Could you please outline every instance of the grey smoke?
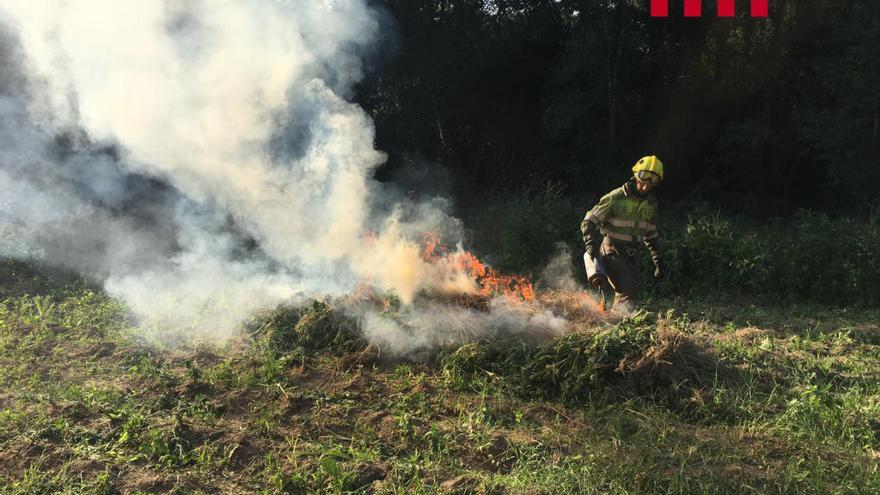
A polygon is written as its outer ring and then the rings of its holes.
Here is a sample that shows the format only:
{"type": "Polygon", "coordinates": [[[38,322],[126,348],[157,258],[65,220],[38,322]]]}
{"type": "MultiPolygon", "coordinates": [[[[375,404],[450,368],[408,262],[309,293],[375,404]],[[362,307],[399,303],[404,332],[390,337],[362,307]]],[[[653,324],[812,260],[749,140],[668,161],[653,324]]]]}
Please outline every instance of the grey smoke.
{"type": "Polygon", "coordinates": [[[432,356],[440,346],[453,346],[475,341],[517,337],[525,339],[536,340],[562,337],[569,328],[568,322],[546,309],[531,305],[526,305],[504,297],[490,299],[488,311],[458,307],[432,302],[405,308],[398,314],[391,315],[370,311],[359,313],[365,336],[376,345],[383,356],[396,358],[405,357],[417,359],[432,356]]]}
{"type": "Polygon", "coordinates": [[[579,290],[572,267],[572,254],[568,245],[564,242],[558,242],[555,246],[555,253],[541,272],[539,279],[544,286],[553,289],[567,291],[575,291],[579,290]]]}
{"type": "MultiPolygon", "coordinates": [[[[350,100],[354,85],[363,77],[362,56],[369,50],[381,26],[364,0],[228,0],[145,0],[135,4],[113,0],[7,0],[0,8],[0,60],[6,69],[0,76],[0,191],[2,202],[0,249],[4,255],[37,258],[102,279],[108,292],[125,300],[146,328],[213,339],[229,337],[252,312],[305,296],[346,294],[363,280],[397,295],[408,309],[397,332],[368,312],[363,315],[366,334],[385,342],[408,339],[436,343],[445,339],[437,314],[461,323],[442,328],[506,329],[518,332],[531,328],[561,330],[563,323],[541,312],[524,315],[496,303],[491,315],[412,307],[416,294],[426,290],[460,292],[476,291],[458,267],[425,263],[417,246],[423,233],[436,230],[453,243],[461,239],[462,226],[449,215],[448,201],[438,197],[416,197],[389,190],[371,177],[386,155],[375,149],[373,121],[350,100]]],[[[421,345],[400,343],[390,346],[404,353],[421,345]]]]}

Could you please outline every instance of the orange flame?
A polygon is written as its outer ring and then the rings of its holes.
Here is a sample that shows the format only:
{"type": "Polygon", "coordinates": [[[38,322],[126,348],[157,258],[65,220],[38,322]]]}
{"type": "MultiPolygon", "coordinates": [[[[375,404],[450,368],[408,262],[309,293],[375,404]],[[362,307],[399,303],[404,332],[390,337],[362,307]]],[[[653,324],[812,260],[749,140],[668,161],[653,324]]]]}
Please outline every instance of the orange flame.
{"type": "Polygon", "coordinates": [[[440,234],[437,232],[428,232],[423,235],[422,249],[421,253],[422,259],[427,262],[436,263],[442,259],[445,253],[445,249],[440,242],[440,234]]]}
{"type": "MultiPolygon", "coordinates": [[[[448,249],[442,242],[440,232],[427,232],[422,235],[421,242],[415,246],[418,251],[417,255],[425,264],[428,270],[419,267],[416,271],[426,278],[427,283],[422,288],[444,298],[462,299],[464,305],[485,306],[490,298],[497,296],[506,296],[521,302],[536,302],[536,292],[533,284],[528,276],[502,274],[482,262],[473,254],[460,248],[453,250],[448,249]]],[[[384,299],[377,293],[373,281],[368,277],[361,281],[351,295],[355,301],[380,301],[384,299]]],[[[380,237],[369,231],[362,233],[362,241],[366,247],[370,247],[380,241],[380,237]]]]}
{"type": "Polygon", "coordinates": [[[580,303],[590,308],[594,313],[604,314],[606,310],[604,303],[604,301],[601,302],[593,299],[589,294],[581,292],[577,294],[577,298],[580,303]]]}
{"type": "Polygon", "coordinates": [[[451,253],[440,243],[439,233],[433,232],[425,234],[422,246],[422,257],[426,262],[437,263],[445,261],[457,271],[467,273],[474,281],[479,288],[480,295],[487,297],[498,295],[512,296],[528,302],[535,301],[536,297],[534,286],[527,276],[502,274],[482,262],[471,252],[461,250],[451,253]]]}

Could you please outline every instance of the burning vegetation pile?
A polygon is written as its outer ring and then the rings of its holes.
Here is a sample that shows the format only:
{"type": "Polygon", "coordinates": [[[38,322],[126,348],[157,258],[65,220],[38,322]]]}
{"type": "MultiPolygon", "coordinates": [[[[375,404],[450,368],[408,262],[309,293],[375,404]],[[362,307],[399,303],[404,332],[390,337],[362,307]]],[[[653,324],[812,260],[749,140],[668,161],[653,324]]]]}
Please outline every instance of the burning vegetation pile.
{"type": "Polygon", "coordinates": [[[336,355],[363,350],[367,344],[357,331],[355,322],[349,317],[333,308],[330,304],[319,300],[300,306],[281,306],[274,310],[256,316],[247,324],[246,329],[255,341],[262,342],[270,348],[280,352],[301,353],[332,352],[336,355]]]}
{"type": "MultiPolygon", "coordinates": [[[[609,390],[634,391],[704,388],[724,368],[704,345],[683,331],[688,321],[668,315],[659,319],[643,311],[612,324],[608,322],[581,327],[563,336],[508,333],[466,333],[467,328],[460,327],[458,336],[434,348],[423,348],[409,355],[383,353],[382,346],[365,338],[359,326],[358,318],[351,315],[350,300],[341,300],[339,304],[315,301],[298,307],[282,307],[262,315],[249,324],[251,335],[276,354],[293,356],[300,361],[318,353],[336,356],[355,355],[360,363],[383,363],[393,365],[401,360],[437,362],[447,377],[464,390],[488,376],[498,380],[501,387],[527,398],[558,401],[574,405],[589,401],[594,394],[607,394],[609,390]]],[[[398,301],[385,300],[384,318],[405,321],[398,301]]],[[[455,311],[468,311],[483,314],[483,309],[459,305],[458,301],[443,300],[444,305],[452,305],[455,311]]]]}
{"type": "Polygon", "coordinates": [[[464,249],[460,243],[452,250],[443,243],[438,232],[431,231],[420,235],[418,243],[400,236],[381,236],[371,233],[364,235],[366,248],[392,252],[382,265],[375,267],[368,277],[363,278],[348,299],[353,303],[367,303],[389,308],[429,302],[441,302],[449,305],[488,311],[490,301],[494,298],[503,298],[513,303],[529,305],[536,301],[535,288],[529,276],[505,274],[484,263],[473,253],[464,249]],[[394,246],[390,248],[380,246],[383,244],[394,246]]]}
{"type": "MultiPolygon", "coordinates": [[[[500,273],[460,245],[453,249],[447,248],[441,241],[438,233],[422,235],[419,243],[401,239],[394,240],[399,256],[380,268],[375,276],[362,279],[355,290],[348,295],[325,299],[335,310],[350,317],[361,334],[387,358],[421,361],[431,358],[441,347],[484,340],[515,338],[538,341],[562,336],[571,329],[568,314],[594,322],[602,319],[590,297],[585,293],[571,290],[569,298],[560,298],[556,292],[546,302],[529,276],[500,273]]],[[[378,237],[368,243],[382,243],[388,240],[378,237]]]]}

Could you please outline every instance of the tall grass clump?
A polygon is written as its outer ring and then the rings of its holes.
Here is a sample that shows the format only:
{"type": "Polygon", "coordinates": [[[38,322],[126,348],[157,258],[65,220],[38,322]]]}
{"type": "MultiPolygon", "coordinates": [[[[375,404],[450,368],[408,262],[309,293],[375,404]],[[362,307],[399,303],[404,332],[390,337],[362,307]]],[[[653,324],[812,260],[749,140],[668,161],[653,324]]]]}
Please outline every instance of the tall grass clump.
{"type": "Polygon", "coordinates": [[[473,343],[443,352],[440,358],[444,374],[454,386],[479,390],[488,380],[527,398],[557,401],[569,404],[580,404],[590,399],[595,392],[607,393],[612,385],[619,390],[634,388],[678,387],[684,382],[712,374],[704,372],[713,365],[693,341],[679,331],[658,327],[653,317],[645,312],[640,312],[611,328],[592,333],[577,332],[553,341],[537,345],[521,342],[506,342],[494,341],[473,343]]]}
{"type": "Polygon", "coordinates": [[[316,300],[301,306],[280,306],[274,310],[257,316],[247,326],[253,335],[267,344],[269,348],[279,352],[284,352],[301,349],[310,353],[323,351],[338,354],[362,350],[367,344],[360,335],[355,321],[341,312],[334,309],[329,303],[316,300]]]}

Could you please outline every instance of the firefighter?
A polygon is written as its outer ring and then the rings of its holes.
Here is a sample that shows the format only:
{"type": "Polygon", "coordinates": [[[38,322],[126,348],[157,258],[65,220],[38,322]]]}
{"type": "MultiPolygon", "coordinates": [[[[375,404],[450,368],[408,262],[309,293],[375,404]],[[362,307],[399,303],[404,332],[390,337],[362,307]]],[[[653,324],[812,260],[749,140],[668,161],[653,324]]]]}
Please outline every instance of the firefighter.
{"type": "Polygon", "coordinates": [[[666,276],[666,270],[661,256],[657,228],[657,201],[653,193],[664,179],[663,163],[655,156],[644,156],[632,167],[633,177],[622,186],[606,194],[586,215],[581,224],[587,255],[594,259],[603,258],[607,279],[598,276],[592,283],[602,290],[609,282],[615,293],[614,306],[620,311],[630,311],[638,294],[640,283],[640,268],[638,248],[642,242],[647,247],[655,267],[654,276],[659,279],[666,276]],[[600,240],[599,233],[605,238],[600,240]]]}

